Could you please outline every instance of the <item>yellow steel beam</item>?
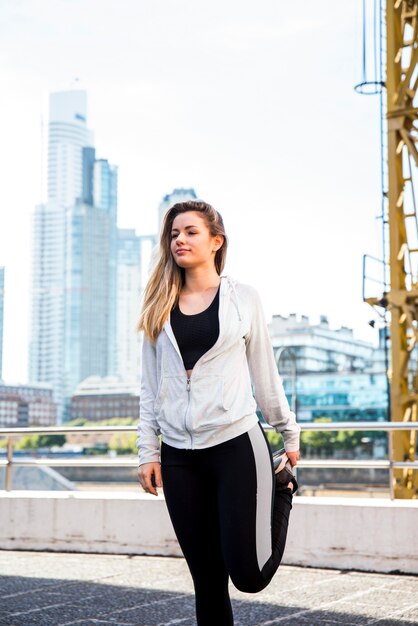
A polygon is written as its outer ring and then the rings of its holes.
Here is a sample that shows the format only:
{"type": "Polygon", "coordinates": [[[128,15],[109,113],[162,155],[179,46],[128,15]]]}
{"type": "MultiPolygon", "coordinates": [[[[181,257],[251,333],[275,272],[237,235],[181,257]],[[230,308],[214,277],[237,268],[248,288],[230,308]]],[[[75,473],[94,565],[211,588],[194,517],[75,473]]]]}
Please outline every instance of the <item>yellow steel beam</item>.
{"type": "MultiPolygon", "coordinates": [[[[387,70],[388,172],[388,201],[390,244],[390,290],[385,296],[385,302],[391,313],[391,352],[392,360],[390,374],[391,396],[391,419],[395,421],[417,421],[418,386],[416,363],[411,362],[416,352],[415,345],[418,339],[418,293],[416,287],[416,273],[410,264],[416,245],[417,231],[412,240],[410,230],[406,226],[406,218],[415,217],[415,229],[417,224],[415,206],[404,206],[410,203],[407,185],[413,183],[405,165],[410,157],[418,168],[418,154],[415,121],[418,116],[418,110],[415,104],[418,81],[415,77],[418,66],[418,41],[417,30],[418,0],[387,0],[386,9],[387,41],[387,70]]],[[[395,461],[414,461],[416,456],[416,431],[392,432],[390,444],[391,458],[395,461]]],[[[393,469],[391,477],[394,498],[418,498],[418,472],[407,469],[393,469]]],[[[379,304],[379,299],[367,299],[372,304],[379,304]]]]}

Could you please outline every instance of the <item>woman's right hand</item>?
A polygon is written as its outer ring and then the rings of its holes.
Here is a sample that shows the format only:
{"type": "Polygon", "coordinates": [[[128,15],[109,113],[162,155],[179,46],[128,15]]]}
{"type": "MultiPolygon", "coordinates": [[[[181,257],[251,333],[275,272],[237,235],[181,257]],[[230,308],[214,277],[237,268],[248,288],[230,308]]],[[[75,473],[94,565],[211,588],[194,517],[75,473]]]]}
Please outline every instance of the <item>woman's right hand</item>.
{"type": "Polygon", "coordinates": [[[162,488],[161,468],[161,464],[158,462],[152,462],[140,465],[138,469],[138,475],[139,481],[145,492],[158,496],[157,487],[162,488]]]}

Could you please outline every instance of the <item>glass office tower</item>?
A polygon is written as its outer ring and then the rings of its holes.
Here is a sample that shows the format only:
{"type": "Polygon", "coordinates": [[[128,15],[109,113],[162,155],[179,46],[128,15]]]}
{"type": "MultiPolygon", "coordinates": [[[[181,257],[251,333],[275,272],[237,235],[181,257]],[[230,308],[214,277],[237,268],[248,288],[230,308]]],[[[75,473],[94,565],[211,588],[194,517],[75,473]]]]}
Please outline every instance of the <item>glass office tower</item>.
{"type": "Polygon", "coordinates": [[[78,383],[89,375],[106,375],[114,372],[115,365],[117,170],[104,159],[96,159],[92,133],[87,126],[87,94],[83,91],[68,91],[51,94],[48,130],[48,194],[46,202],[35,207],[32,226],[32,328],[30,346],[30,381],[52,384],[61,422],[64,418],[69,399],[78,383]]]}

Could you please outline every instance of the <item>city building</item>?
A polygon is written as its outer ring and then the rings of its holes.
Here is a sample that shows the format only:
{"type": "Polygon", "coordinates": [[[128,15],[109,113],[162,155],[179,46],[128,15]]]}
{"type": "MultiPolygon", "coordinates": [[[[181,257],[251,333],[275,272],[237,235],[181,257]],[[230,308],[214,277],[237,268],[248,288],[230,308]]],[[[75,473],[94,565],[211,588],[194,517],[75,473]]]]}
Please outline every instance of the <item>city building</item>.
{"type": "Polygon", "coordinates": [[[122,380],[118,377],[106,377],[102,378],[95,376],[91,376],[78,385],[71,399],[70,410],[70,416],[72,420],[82,418],[93,421],[99,421],[114,418],[128,418],[139,419],[139,387],[136,383],[122,380]]]}
{"type": "Polygon", "coordinates": [[[133,229],[118,229],[117,283],[117,332],[116,369],[118,377],[125,381],[139,380],[141,339],[135,327],[139,316],[140,304],[141,276],[141,241],[133,229]]]}
{"type": "Polygon", "coordinates": [[[32,324],[29,354],[29,381],[51,384],[54,391],[60,421],[65,418],[69,399],[78,383],[90,375],[108,376],[116,371],[117,180],[117,168],[104,159],[96,159],[92,133],[87,126],[87,95],[82,90],[53,93],[50,97],[48,134],[48,195],[45,202],[36,206],[32,223],[32,324]]]}
{"type": "Polygon", "coordinates": [[[272,341],[274,354],[289,402],[297,414],[298,421],[313,421],[319,418],[328,418],[334,421],[351,421],[384,420],[388,418],[388,388],[384,328],[379,333],[379,345],[375,347],[367,342],[354,338],[352,329],[344,326],[338,329],[330,329],[327,316],[321,316],[319,324],[311,324],[308,317],[303,314],[299,320],[295,313],[286,318],[280,315],[273,316],[269,329],[272,341]]]}
{"type": "Polygon", "coordinates": [[[52,388],[44,385],[35,385],[37,384],[23,385],[19,384],[15,385],[0,383],[0,427],[5,427],[49,426],[57,424],[57,406],[54,400],[52,388]]]}
{"type": "Polygon", "coordinates": [[[142,340],[142,334],[138,333],[136,329],[140,311],[142,293],[149,276],[152,257],[157,241],[157,236],[153,234],[149,235],[137,235],[134,229],[118,229],[117,270],[117,277],[116,346],[116,375],[126,381],[139,381],[142,340]]]}
{"type": "MultiPolygon", "coordinates": [[[[117,229],[117,281],[116,340],[116,375],[124,381],[139,381],[141,365],[142,334],[137,334],[136,327],[140,311],[141,297],[149,277],[157,249],[158,239],[157,234],[139,235],[132,229],[117,229]]],[[[165,213],[174,203],[192,199],[198,199],[194,189],[177,188],[171,193],[164,196],[158,208],[159,222],[159,230],[165,213]]]]}
{"type": "Polygon", "coordinates": [[[78,202],[68,211],[67,236],[67,248],[68,252],[65,278],[64,353],[64,370],[63,391],[66,398],[70,397],[78,383],[90,375],[106,376],[113,365],[110,361],[109,342],[114,340],[109,337],[109,318],[112,308],[116,306],[116,293],[112,303],[110,296],[112,283],[110,259],[111,253],[111,241],[110,232],[112,225],[106,212],[94,206],[78,202]]]}
{"type": "Polygon", "coordinates": [[[151,234],[149,235],[140,235],[138,236],[140,247],[139,246],[140,255],[139,259],[140,271],[140,292],[142,295],[142,292],[145,287],[152,269],[154,259],[157,252],[158,238],[157,234],[151,234]]]}
{"type": "Polygon", "coordinates": [[[192,188],[175,188],[172,192],[164,196],[159,206],[158,211],[158,230],[160,232],[164,216],[168,209],[172,207],[175,203],[182,202],[189,200],[196,200],[197,196],[195,190],[192,188]]]}
{"type": "Polygon", "coordinates": [[[4,280],[5,268],[0,266],[0,381],[2,381],[2,375],[3,353],[3,333],[4,311],[4,280]]]}
{"type": "Polygon", "coordinates": [[[116,338],[117,321],[116,320],[116,305],[111,303],[116,303],[117,283],[117,272],[118,240],[117,217],[118,187],[118,171],[116,166],[112,165],[105,159],[98,159],[94,161],[92,193],[93,199],[92,205],[96,208],[105,213],[108,224],[109,231],[108,236],[109,241],[108,264],[109,281],[108,290],[109,305],[108,310],[108,330],[107,335],[108,345],[107,368],[107,375],[114,375],[116,372],[116,351],[117,347],[116,338]]]}
{"type": "Polygon", "coordinates": [[[83,147],[94,147],[94,137],[92,132],[87,126],[87,93],[82,90],[70,90],[50,94],[49,103],[47,172],[47,203],[53,203],[58,207],[71,207],[76,199],[83,196],[83,181],[87,180],[83,170],[88,166],[82,155],[83,147]]]}

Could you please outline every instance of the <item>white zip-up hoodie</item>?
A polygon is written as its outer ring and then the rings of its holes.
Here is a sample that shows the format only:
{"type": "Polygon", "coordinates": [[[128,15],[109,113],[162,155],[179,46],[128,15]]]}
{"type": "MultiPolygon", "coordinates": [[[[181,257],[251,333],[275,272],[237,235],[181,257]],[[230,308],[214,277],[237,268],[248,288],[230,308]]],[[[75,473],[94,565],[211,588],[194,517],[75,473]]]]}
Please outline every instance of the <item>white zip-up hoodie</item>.
{"type": "Polygon", "coordinates": [[[277,368],[260,298],[256,290],[250,286],[238,283],[228,276],[221,276],[219,299],[219,335],[215,344],[197,361],[189,379],[184,366],[183,361],[168,318],[154,345],[144,336],[142,355],[142,369],[140,395],[140,417],[136,443],[139,454],[139,465],[160,460],[159,433],[165,443],[177,448],[190,449],[199,449],[213,446],[245,433],[258,422],[257,403],[265,420],[283,435],[286,451],[293,452],[299,449],[299,426],[296,422],[295,415],[290,409],[277,368]],[[253,396],[251,383],[253,383],[256,401],[253,396]]]}

